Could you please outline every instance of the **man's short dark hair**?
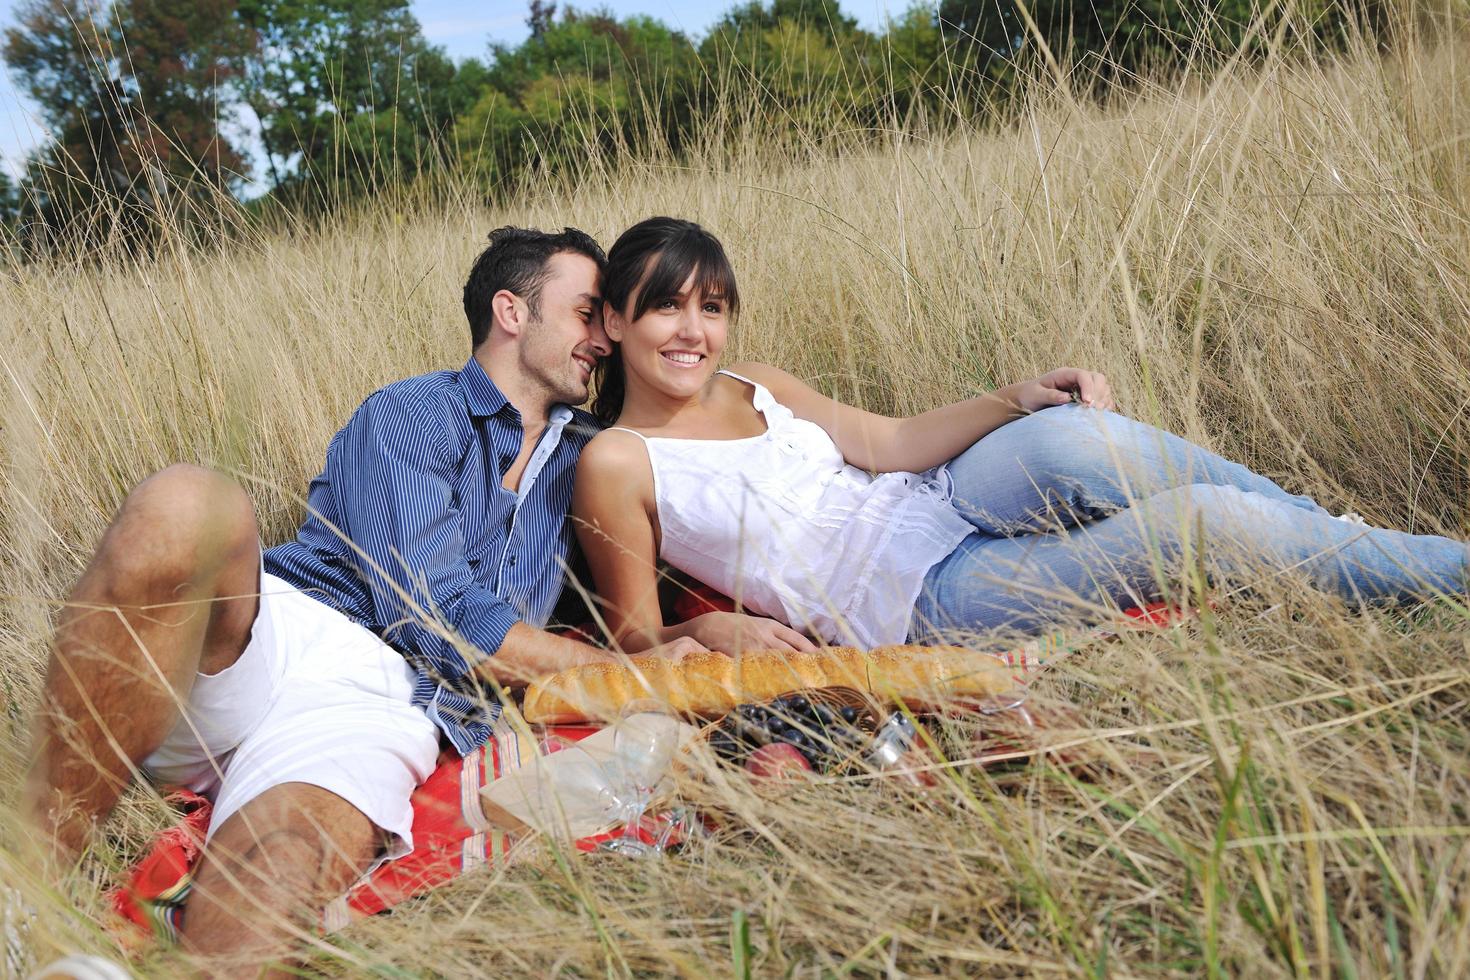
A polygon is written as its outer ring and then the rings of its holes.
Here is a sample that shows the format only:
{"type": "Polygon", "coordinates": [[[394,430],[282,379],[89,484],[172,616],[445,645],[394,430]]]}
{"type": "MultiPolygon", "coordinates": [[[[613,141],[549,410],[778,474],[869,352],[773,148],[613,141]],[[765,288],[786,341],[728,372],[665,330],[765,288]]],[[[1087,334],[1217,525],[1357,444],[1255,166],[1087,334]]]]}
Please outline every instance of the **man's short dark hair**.
{"type": "Polygon", "coordinates": [[[554,254],[567,253],[584,255],[596,263],[600,273],[606,269],[606,258],[602,249],[589,235],[575,228],[567,227],[555,234],[538,230],[504,226],[491,231],[488,245],[475,261],[463,291],[463,305],[470,328],[473,351],[488,337],[493,317],[492,299],[499,290],[506,290],[525,300],[533,317],[540,317],[541,290],[550,275],[549,261],[554,254]]]}

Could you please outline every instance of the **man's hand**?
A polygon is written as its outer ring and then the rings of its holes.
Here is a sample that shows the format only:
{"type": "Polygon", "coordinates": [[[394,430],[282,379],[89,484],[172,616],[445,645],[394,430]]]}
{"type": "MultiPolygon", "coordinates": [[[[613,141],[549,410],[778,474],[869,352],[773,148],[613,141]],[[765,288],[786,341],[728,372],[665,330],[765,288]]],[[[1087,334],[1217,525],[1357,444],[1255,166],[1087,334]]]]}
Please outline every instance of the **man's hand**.
{"type": "Polygon", "coordinates": [[[1049,372],[1033,380],[1019,383],[1012,389],[1012,397],[1023,411],[1031,413],[1073,401],[1075,397],[1083,405],[1111,411],[1117,409],[1105,374],[1071,367],[1062,367],[1049,372]]]}
{"type": "Polygon", "coordinates": [[[730,612],[714,612],[704,614],[691,621],[692,636],[709,649],[732,653],[737,651],[773,649],[777,650],[812,651],[817,648],[811,640],[799,632],[772,619],[730,612]]]}

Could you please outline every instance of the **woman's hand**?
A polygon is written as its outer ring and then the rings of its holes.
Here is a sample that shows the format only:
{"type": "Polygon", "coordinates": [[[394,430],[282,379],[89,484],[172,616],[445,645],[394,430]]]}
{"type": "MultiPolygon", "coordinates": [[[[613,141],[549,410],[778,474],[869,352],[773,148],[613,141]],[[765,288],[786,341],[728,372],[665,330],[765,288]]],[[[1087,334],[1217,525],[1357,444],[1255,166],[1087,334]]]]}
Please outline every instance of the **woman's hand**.
{"type": "Polygon", "coordinates": [[[714,612],[701,615],[690,622],[691,636],[710,649],[730,653],[738,651],[773,649],[780,650],[811,651],[816,649],[815,643],[801,633],[772,619],[730,612],[714,612]]]}
{"type": "Polygon", "coordinates": [[[1024,412],[1031,413],[1073,401],[1075,397],[1083,405],[1111,411],[1117,409],[1105,374],[1071,367],[1062,367],[1049,372],[1036,379],[1016,384],[1011,393],[1015,401],[1024,412]]]}
{"type": "Polygon", "coordinates": [[[684,636],[652,647],[638,654],[638,656],[652,656],[664,658],[672,662],[677,662],[689,654],[710,651],[701,642],[692,637],[684,636]]]}

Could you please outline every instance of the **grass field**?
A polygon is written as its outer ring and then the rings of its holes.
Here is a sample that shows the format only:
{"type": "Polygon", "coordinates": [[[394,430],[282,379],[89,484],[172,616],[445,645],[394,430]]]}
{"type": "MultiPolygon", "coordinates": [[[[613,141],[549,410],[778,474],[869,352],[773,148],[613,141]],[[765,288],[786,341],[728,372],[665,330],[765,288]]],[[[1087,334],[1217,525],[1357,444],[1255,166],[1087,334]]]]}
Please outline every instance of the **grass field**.
{"type": "MultiPolygon", "coordinates": [[[[739,274],[744,310],[731,355],[778,362],[840,398],[905,414],[1069,362],[1107,371],[1126,413],[1174,430],[1373,523],[1465,537],[1470,528],[1470,46],[1450,31],[1321,64],[1281,54],[1251,68],[1235,65],[1097,104],[1044,84],[1002,123],[943,131],[825,132],[697,150],[686,160],[592,156],[583,172],[545,176],[513,208],[413,203],[406,197],[322,227],[257,232],[214,250],[178,246],[147,262],[61,262],[0,268],[0,591],[1,595],[0,873],[37,910],[27,940],[40,961],[72,948],[106,952],[100,893],[164,814],[144,792],[128,799],[76,876],[53,890],[23,876],[14,802],[51,616],[128,487],[178,459],[222,467],[248,481],[268,544],[291,535],[329,437],[366,394],[391,379],[462,363],[469,350],[458,299],[465,271],[489,229],[504,223],[582,227],[607,243],[630,222],[660,212],[695,218],[724,238],[739,274]]],[[[1056,734],[1099,762],[1087,781],[1045,760],[998,778],[954,756],[937,791],[921,796],[859,780],[823,780],[770,797],[718,776],[687,780],[688,798],[727,816],[716,834],[662,863],[542,856],[474,877],[315,945],[310,966],[328,973],[487,975],[702,975],[1049,974],[1456,977],[1470,973],[1470,614],[1463,603],[1358,615],[1289,581],[1251,600],[1230,600],[1189,627],[1113,641],[1067,660],[1035,685],[1036,701],[1076,706],[1080,727],[1056,734]]],[[[178,965],[159,952],[139,967],[166,976],[178,965]]]]}

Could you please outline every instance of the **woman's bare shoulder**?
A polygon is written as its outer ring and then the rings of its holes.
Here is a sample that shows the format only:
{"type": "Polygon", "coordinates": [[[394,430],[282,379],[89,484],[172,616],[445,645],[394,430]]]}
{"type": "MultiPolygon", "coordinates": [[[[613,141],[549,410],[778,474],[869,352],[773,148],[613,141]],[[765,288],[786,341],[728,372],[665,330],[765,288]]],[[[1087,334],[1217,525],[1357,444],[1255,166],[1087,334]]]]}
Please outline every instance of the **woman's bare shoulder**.
{"type": "Polygon", "coordinates": [[[790,374],[781,369],[766,363],[750,361],[746,361],[731,365],[724,369],[726,373],[736,375],[761,384],[769,388],[774,384],[780,386],[785,380],[793,378],[790,374]]]}
{"type": "Polygon", "coordinates": [[[595,436],[582,451],[577,463],[572,508],[573,515],[581,520],[591,520],[605,527],[634,520],[637,514],[652,515],[654,486],[650,459],[645,445],[637,433],[628,430],[608,429],[595,436]]]}
{"type": "Polygon", "coordinates": [[[642,437],[634,431],[624,428],[610,428],[602,431],[592,438],[583,449],[578,460],[578,472],[590,469],[602,475],[617,475],[631,463],[647,459],[647,450],[642,437]]]}
{"type": "Polygon", "coordinates": [[[625,499],[628,494],[641,498],[651,497],[652,488],[652,470],[646,445],[638,433],[625,429],[612,428],[599,433],[584,447],[578,460],[576,472],[576,486],[585,491],[593,491],[599,496],[610,498],[615,496],[625,499]]]}
{"type": "Polygon", "coordinates": [[[765,387],[778,402],[789,405],[792,400],[803,398],[813,390],[798,378],[781,368],[765,363],[750,361],[732,365],[726,370],[765,387]]]}

